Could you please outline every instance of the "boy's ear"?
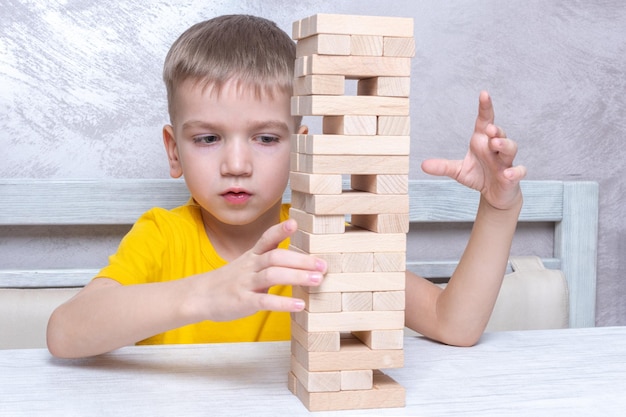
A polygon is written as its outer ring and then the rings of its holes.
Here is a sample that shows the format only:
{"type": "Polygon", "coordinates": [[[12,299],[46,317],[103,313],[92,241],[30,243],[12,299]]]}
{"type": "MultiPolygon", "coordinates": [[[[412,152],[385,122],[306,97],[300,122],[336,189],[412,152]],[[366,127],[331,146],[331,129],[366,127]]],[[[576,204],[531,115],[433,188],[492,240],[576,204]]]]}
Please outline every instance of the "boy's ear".
{"type": "Polygon", "coordinates": [[[304,125],[301,125],[298,129],[297,133],[300,134],[308,134],[308,126],[304,125]]]}
{"type": "Polygon", "coordinates": [[[178,152],[177,144],[174,136],[173,127],[170,125],[165,125],[163,128],[163,140],[165,148],[168,158],[170,169],[170,173],[171,177],[176,178],[180,178],[183,174],[178,152]]]}

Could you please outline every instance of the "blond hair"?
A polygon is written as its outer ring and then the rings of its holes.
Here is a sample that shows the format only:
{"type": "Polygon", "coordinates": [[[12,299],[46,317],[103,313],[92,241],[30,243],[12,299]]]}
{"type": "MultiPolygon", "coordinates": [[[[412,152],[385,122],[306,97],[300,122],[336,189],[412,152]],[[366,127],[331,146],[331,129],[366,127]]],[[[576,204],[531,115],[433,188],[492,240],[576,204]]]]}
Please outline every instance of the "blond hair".
{"type": "Polygon", "coordinates": [[[239,88],[253,88],[257,96],[264,94],[272,95],[276,91],[285,92],[291,95],[295,54],[295,44],[288,35],[273,22],[263,18],[246,15],[224,15],[194,25],[184,32],[174,43],[170,49],[165,60],[163,76],[167,91],[168,107],[171,118],[173,113],[173,98],[177,87],[186,80],[191,80],[204,87],[210,86],[218,92],[225,83],[232,79],[236,80],[239,88]]]}

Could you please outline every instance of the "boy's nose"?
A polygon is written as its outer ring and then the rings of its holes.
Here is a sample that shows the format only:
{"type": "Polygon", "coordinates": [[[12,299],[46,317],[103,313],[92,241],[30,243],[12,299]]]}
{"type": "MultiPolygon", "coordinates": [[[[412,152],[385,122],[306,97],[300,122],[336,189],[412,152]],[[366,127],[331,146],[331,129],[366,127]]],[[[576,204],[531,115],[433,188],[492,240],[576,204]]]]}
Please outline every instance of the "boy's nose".
{"type": "Polygon", "coordinates": [[[228,143],[224,150],[224,155],[221,170],[222,175],[245,176],[250,174],[252,165],[250,151],[249,147],[243,141],[233,140],[228,143]]]}

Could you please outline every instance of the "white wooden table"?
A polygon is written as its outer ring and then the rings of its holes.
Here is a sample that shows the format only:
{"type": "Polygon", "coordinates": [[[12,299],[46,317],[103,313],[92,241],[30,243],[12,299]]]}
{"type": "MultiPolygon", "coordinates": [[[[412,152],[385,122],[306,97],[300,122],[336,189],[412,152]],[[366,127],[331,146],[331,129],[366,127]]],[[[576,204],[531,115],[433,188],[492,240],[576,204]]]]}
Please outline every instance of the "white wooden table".
{"type": "MultiPolygon", "coordinates": [[[[243,416],[287,416],[309,414],[297,398],[286,389],[286,376],[289,366],[289,343],[265,343],[129,347],[96,358],[77,360],[53,359],[46,350],[0,350],[0,416],[62,415],[67,416],[113,415],[156,416],[232,415],[243,416]]],[[[407,404],[406,408],[318,413],[314,415],[408,415],[443,416],[447,415],[506,416],[626,416],[626,327],[487,333],[474,348],[458,348],[441,345],[418,337],[407,337],[405,347],[405,368],[386,371],[407,388],[407,404]]]]}

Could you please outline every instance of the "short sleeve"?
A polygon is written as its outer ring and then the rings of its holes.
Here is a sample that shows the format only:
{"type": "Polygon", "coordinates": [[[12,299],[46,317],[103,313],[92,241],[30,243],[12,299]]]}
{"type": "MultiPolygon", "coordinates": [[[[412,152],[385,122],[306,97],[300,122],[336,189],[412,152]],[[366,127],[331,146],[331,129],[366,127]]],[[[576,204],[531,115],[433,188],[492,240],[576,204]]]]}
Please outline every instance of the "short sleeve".
{"type": "Polygon", "coordinates": [[[167,242],[159,223],[160,212],[165,210],[155,208],[143,214],[121,241],[116,253],[109,257],[109,264],[98,273],[97,277],[104,277],[112,279],[124,285],[138,284],[152,282],[160,275],[161,265],[167,242]]]}

